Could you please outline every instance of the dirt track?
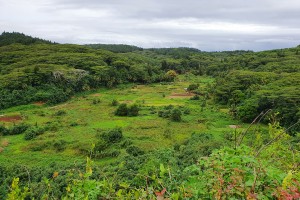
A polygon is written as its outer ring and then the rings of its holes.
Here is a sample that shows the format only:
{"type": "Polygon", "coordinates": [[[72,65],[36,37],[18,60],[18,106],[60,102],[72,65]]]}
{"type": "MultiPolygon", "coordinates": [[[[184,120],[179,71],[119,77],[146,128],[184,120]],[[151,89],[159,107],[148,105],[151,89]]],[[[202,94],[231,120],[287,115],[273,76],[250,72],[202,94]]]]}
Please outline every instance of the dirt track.
{"type": "Polygon", "coordinates": [[[0,122],[12,122],[22,120],[22,117],[17,115],[15,116],[4,116],[0,117],[0,122]]]}

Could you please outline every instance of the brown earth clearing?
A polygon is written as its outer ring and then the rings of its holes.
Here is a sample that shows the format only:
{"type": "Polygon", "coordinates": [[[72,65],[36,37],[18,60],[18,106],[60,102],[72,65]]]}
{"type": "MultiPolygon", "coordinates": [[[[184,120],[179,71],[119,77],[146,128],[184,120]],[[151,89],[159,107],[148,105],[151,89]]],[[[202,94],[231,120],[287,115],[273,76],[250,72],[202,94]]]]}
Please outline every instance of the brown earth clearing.
{"type": "Polygon", "coordinates": [[[0,117],[0,122],[12,122],[22,120],[22,117],[18,115],[14,115],[16,116],[4,116],[0,117]]]}

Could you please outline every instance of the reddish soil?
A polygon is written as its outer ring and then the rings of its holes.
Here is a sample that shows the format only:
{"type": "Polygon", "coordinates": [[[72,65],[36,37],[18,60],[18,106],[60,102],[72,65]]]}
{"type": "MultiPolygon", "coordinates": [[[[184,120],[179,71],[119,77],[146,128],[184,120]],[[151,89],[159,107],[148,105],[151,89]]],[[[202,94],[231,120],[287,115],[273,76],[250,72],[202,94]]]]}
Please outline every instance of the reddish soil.
{"type": "Polygon", "coordinates": [[[20,116],[2,116],[1,118],[0,116],[0,121],[3,122],[12,122],[22,120],[22,117],[20,116]]]}
{"type": "Polygon", "coordinates": [[[170,94],[169,98],[189,98],[194,96],[196,94],[190,93],[175,93],[171,95],[170,94]]]}
{"type": "Polygon", "coordinates": [[[41,106],[45,104],[45,102],[39,101],[40,102],[35,102],[33,103],[34,105],[41,106]]]}

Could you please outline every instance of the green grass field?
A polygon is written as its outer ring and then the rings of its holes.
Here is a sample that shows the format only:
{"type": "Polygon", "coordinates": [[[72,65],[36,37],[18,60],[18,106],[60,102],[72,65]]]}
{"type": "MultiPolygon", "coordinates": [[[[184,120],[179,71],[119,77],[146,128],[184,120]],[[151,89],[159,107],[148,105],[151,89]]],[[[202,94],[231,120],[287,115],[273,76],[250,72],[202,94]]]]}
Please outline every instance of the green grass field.
{"type": "MultiPolygon", "coordinates": [[[[28,141],[24,140],[24,134],[20,135],[2,137],[1,140],[9,143],[0,154],[0,162],[8,165],[19,164],[31,166],[41,166],[48,165],[53,162],[66,163],[84,161],[86,155],[82,154],[82,150],[88,151],[96,141],[97,132],[118,127],[122,128],[124,136],[132,141],[134,145],[146,151],[167,147],[172,147],[175,143],[180,144],[194,132],[205,133],[210,133],[214,135],[216,139],[222,140],[222,135],[227,132],[234,132],[227,126],[233,124],[240,124],[240,122],[234,120],[228,115],[228,111],[213,104],[213,100],[209,99],[205,108],[201,109],[201,100],[190,100],[190,96],[176,96],[176,94],[185,94],[185,88],[192,83],[199,83],[201,89],[205,90],[207,85],[215,81],[211,78],[207,77],[180,76],[174,83],[168,84],[134,85],[130,84],[126,85],[121,85],[113,89],[100,89],[96,91],[78,94],[67,102],[53,106],[35,104],[15,107],[0,112],[0,114],[7,116],[18,115],[22,116],[24,120],[15,123],[23,123],[40,126],[51,125],[53,129],[44,133],[33,140],[28,141]],[[158,117],[158,114],[153,112],[158,110],[168,105],[180,106],[190,110],[190,114],[183,114],[182,118],[182,122],[173,122],[168,119],[158,117]],[[115,99],[121,103],[136,104],[140,105],[141,110],[138,117],[119,117],[114,115],[114,111],[118,108],[110,103],[115,99]],[[64,141],[66,148],[62,151],[57,151],[54,146],[57,141],[64,141]],[[59,111],[65,111],[65,114],[58,116],[55,114],[59,111]]],[[[114,161],[117,158],[96,159],[96,163],[103,164],[114,161]]],[[[5,126],[11,126],[14,124],[6,122],[5,126]]],[[[120,157],[126,153],[122,149],[120,157]]],[[[242,125],[243,129],[247,125],[242,125]]]]}

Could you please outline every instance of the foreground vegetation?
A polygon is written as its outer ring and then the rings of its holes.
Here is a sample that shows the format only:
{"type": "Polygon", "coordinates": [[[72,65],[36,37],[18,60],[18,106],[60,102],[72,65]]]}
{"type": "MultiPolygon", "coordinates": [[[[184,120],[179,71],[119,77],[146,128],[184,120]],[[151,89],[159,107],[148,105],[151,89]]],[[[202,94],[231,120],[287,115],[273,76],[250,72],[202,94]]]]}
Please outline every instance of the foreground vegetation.
{"type": "Polygon", "coordinates": [[[299,47],[289,49],[260,52],[241,51],[227,52],[202,52],[196,49],[183,48],[171,49],[146,49],[125,45],[61,45],[16,33],[3,33],[0,37],[0,175],[1,182],[0,193],[2,199],[131,199],[300,199],[299,149],[300,83],[299,47]]]}

